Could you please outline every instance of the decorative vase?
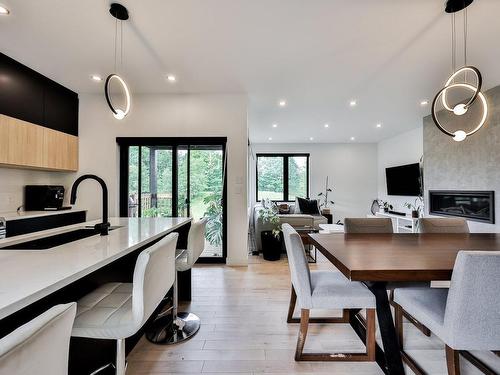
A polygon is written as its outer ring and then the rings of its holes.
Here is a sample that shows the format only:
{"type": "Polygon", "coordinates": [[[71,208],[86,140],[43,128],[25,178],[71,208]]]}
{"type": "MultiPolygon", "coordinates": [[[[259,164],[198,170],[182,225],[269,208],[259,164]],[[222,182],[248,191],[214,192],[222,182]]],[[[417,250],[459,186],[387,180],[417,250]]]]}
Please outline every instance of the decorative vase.
{"type": "Polygon", "coordinates": [[[389,210],[389,208],[384,207],[384,211],[386,214],[389,210]]]}
{"type": "Polygon", "coordinates": [[[417,210],[412,210],[412,218],[419,218],[419,211],[417,210]]]}

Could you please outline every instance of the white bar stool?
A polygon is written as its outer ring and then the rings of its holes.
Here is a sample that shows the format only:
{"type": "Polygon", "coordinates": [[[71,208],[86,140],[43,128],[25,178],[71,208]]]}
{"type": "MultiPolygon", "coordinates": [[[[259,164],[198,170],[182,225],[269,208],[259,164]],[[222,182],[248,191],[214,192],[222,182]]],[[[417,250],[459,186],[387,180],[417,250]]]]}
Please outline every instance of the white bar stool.
{"type": "Polygon", "coordinates": [[[68,375],[69,345],[72,327],[76,311],[76,302],[62,305],[57,305],[20,327],[0,340],[0,374],[19,375],[45,374],[58,375],[68,375]]]}
{"type": "MultiPolygon", "coordinates": [[[[178,233],[171,233],[150,247],[142,251],[137,258],[133,278],[133,283],[108,283],[101,286],[78,301],[77,314],[71,336],[100,339],[111,339],[117,341],[116,356],[116,375],[124,375],[126,371],[125,339],[136,334],[153,313],[174,283],[175,275],[175,250],[178,237],[178,233]]],[[[111,363],[97,370],[101,370],[111,365],[111,363]]]]}
{"type": "MultiPolygon", "coordinates": [[[[194,314],[189,312],[178,312],[178,283],[176,275],[174,284],[172,313],[173,321],[167,317],[161,316],[155,320],[151,327],[146,333],[146,337],[151,343],[168,345],[181,342],[187,340],[197,333],[200,328],[201,324],[200,318],[194,314]]],[[[188,234],[187,249],[183,251],[182,255],[176,259],[176,272],[183,272],[191,269],[198,259],[205,248],[205,230],[208,219],[205,217],[198,221],[192,223],[188,234]]]]}

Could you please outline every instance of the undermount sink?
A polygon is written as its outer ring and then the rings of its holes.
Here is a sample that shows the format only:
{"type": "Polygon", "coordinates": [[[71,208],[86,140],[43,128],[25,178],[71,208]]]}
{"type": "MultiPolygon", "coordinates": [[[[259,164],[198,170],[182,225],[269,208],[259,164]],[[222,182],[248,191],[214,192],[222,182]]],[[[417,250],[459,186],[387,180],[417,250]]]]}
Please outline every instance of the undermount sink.
{"type": "MultiPolygon", "coordinates": [[[[0,250],[44,250],[82,239],[97,235],[100,235],[100,231],[95,229],[92,227],[86,227],[45,237],[2,247],[0,247],[0,250]]],[[[109,231],[119,228],[118,226],[109,227],[109,231]]]]}

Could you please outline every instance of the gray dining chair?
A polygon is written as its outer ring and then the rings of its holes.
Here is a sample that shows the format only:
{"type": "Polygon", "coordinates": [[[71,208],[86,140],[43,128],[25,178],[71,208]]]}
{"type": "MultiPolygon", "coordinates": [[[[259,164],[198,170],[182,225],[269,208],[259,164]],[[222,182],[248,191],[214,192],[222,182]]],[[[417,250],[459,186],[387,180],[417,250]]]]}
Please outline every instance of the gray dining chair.
{"type": "Polygon", "coordinates": [[[498,299],[500,287],[500,251],[460,251],[457,256],[452,276],[450,289],[426,288],[410,288],[396,289],[394,293],[396,329],[403,357],[410,366],[415,366],[422,372],[418,365],[403,349],[403,320],[402,309],[404,309],[425,325],[445,343],[446,357],[449,375],[460,375],[459,358],[459,353],[465,354],[468,358],[474,358],[470,362],[477,366],[495,373],[467,351],[474,350],[500,351],[500,314],[498,310],[498,299]]]}
{"type": "Polygon", "coordinates": [[[418,223],[419,233],[469,233],[469,228],[466,220],[462,218],[419,218],[418,223]]]}
{"type": "Polygon", "coordinates": [[[353,234],[358,233],[363,233],[367,234],[372,233],[393,233],[393,229],[392,220],[389,218],[345,218],[344,223],[344,232],[353,234]]]}
{"type": "MultiPolygon", "coordinates": [[[[469,233],[469,228],[466,220],[462,218],[420,218],[417,225],[420,233],[442,234],[447,233],[469,233]]],[[[404,309],[402,311],[403,316],[416,327],[425,335],[429,337],[431,333],[428,327],[427,327],[413,317],[404,309]]],[[[421,287],[430,287],[430,285],[426,285],[422,283],[421,287]]],[[[393,295],[391,292],[391,303],[393,300],[393,295]]],[[[409,286],[414,286],[413,284],[409,286]]]]}
{"type": "MultiPolygon", "coordinates": [[[[297,232],[290,225],[285,223],[282,228],[291,276],[292,288],[292,294],[297,295],[293,305],[297,302],[301,310],[300,327],[297,343],[295,357],[295,361],[375,361],[375,310],[376,304],[374,295],[361,282],[352,282],[345,278],[340,272],[330,271],[310,271],[302,240],[297,232]],[[366,323],[367,327],[366,342],[366,353],[303,353],[304,346],[308,329],[310,309],[366,309],[366,323]]],[[[295,306],[291,305],[292,313],[295,306]]]]}

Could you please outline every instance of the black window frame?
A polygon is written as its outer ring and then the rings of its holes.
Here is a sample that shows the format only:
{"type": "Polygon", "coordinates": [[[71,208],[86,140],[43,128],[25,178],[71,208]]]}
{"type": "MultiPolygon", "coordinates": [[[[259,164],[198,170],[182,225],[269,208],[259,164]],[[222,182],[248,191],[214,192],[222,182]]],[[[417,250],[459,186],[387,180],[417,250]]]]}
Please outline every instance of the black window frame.
{"type": "Polygon", "coordinates": [[[309,198],[310,188],[310,153],[256,153],[256,160],[255,169],[256,173],[255,184],[255,196],[256,202],[259,202],[258,195],[259,191],[258,186],[258,167],[259,157],[279,157],[283,158],[283,199],[277,200],[272,200],[275,202],[293,202],[296,200],[289,200],[284,198],[289,198],[289,157],[307,157],[306,166],[306,178],[307,182],[306,187],[306,198],[309,198]]]}
{"type": "MultiPolygon", "coordinates": [[[[177,165],[177,151],[179,146],[198,146],[222,146],[224,165],[223,167],[225,171],[224,175],[222,197],[223,203],[223,237],[222,248],[223,252],[222,257],[200,257],[197,263],[226,263],[227,256],[228,230],[228,225],[227,221],[228,213],[228,201],[227,196],[228,174],[227,167],[228,163],[227,150],[227,137],[116,137],[116,142],[119,146],[120,164],[119,187],[119,209],[121,217],[128,217],[128,189],[129,167],[129,146],[149,147],[153,146],[158,147],[172,147],[173,152],[172,159],[172,167],[177,165]]],[[[172,201],[172,211],[173,217],[178,217],[178,203],[177,199],[178,195],[178,174],[175,166],[172,174],[172,194],[174,199],[172,201]]],[[[141,176],[141,163],[140,161],[141,153],[139,149],[139,168],[138,175],[141,176]]],[[[138,183],[140,193],[141,182],[138,183]]]]}

